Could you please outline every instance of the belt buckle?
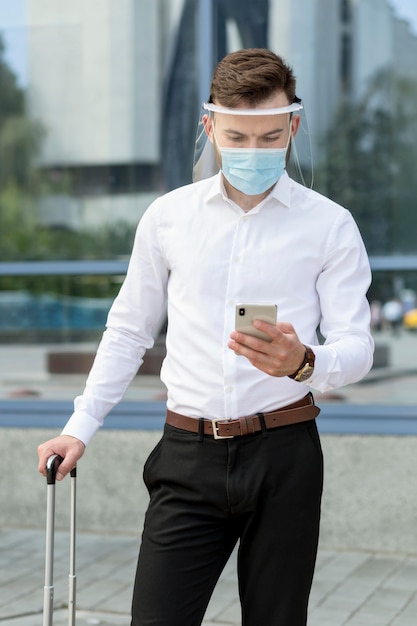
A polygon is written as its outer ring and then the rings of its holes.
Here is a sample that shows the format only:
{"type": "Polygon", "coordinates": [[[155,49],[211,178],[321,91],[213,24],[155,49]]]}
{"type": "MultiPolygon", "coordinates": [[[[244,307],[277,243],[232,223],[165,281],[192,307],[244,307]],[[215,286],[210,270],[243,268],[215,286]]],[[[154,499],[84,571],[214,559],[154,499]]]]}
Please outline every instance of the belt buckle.
{"type": "Polygon", "coordinates": [[[213,431],[213,435],[215,440],[223,439],[227,439],[234,438],[234,435],[225,436],[221,436],[219,433],[218,429],[218,425],[220,422],[223,423],[227,423],[227,420],[221,419],[213,419],[211,420],[213,431]]]}

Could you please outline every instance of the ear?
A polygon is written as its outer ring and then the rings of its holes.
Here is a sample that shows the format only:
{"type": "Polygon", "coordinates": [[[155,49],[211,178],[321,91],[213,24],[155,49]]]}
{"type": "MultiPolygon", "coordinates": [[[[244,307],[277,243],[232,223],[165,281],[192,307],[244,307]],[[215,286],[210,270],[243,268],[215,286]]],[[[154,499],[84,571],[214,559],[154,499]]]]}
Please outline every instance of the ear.
{"type": "Polygon", "coordinates": [[[293,115],[291,119],[291,129],[292,137],[295,137],[298,131],[300,124],[301,119],[300,115],[293,115]]]}
{"type": "Polygon", "coordinates": [[[204,114],[202,118],[202,121],[205,132],[209,140],[213,143],[213,118],[208,114],[204,114]]]}

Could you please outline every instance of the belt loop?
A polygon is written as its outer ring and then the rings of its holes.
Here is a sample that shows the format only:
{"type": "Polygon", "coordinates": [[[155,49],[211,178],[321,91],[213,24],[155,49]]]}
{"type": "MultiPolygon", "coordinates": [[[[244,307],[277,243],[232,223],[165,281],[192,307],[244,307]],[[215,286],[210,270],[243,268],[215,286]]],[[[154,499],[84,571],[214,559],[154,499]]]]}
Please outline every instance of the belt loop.
{"type": "MultiPolygon", "coordinates": [[[[239,420],[240,424],[240,432],[241,436],[245,436],[249,433],[248,426],[248,422],[247,418],[242,418],[239,420]]],[[[253,426],[251,422],[251,434],[253,434],[253,426]]]]}
{"type": "Polygon", "coordinates": [[[259,419],[262,431],[262,438],[268,438],[268,433],[267,428],[265,422],[264,414],[261,412],[260,412],[256,414],[259,419]]]}
{"type": "Polygon", "coordinates": [[[203,418],[199,418],[198,423],[198,442],[203,442],[204,440],[204,420],[203,418]]]}

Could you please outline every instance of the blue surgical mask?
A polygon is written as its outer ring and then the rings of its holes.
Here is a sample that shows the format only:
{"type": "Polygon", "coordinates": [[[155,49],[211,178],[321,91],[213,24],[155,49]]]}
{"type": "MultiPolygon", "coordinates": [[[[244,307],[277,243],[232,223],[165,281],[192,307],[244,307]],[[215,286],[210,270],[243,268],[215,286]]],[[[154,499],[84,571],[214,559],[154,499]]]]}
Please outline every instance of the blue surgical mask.
{"type": "Polygon", "coordinates": [[[220,148],[222,163],[222,171],[226,179],[232,186],[246,195],[258,195],[263,193],[273,186],[280,178],[284,172],[286,167],[286,161],[287,147],[275,149],[271,148],[220,148]]]}

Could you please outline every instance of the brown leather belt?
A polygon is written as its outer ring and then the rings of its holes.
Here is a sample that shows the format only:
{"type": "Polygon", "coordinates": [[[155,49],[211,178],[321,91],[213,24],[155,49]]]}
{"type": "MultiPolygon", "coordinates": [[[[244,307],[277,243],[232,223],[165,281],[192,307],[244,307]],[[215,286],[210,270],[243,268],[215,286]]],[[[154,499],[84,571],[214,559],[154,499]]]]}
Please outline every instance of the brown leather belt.
{"type": "Polygon", "coordinates": [[[307,396],[296,402],[271,412],[258,414],[231,420],[221,419],[205,419],[193,418],[176,413],[168,409],[166,419],[166,423],[180,429],[199,434],[202,427],[204,435],[212,435],[216,439],[232,438],[238,436],[253,434],[262,430],[262,420],[266,429],[270,429],[293,424],[314,419],[320,413],[320,409],[314,404],[313,396],[310,392],[307,396]]]}

